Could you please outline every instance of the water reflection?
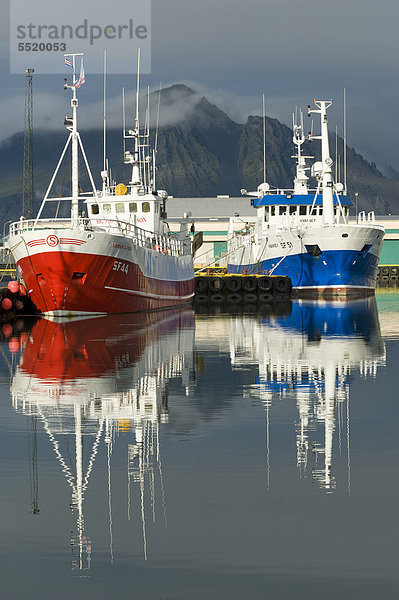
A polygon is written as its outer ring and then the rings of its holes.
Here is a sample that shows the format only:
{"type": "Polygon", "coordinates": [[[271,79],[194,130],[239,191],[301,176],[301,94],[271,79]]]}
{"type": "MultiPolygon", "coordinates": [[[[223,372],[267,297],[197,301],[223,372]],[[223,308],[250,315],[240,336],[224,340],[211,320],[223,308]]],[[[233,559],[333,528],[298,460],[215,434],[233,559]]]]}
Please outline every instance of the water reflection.
{"type": "Polygon", "coordinates": [[[128,519],[132,518],[131,504],[137,499],[142,530],[144,559],[147,558],[146,518],[156,522],[155,498],[158,489],[162,506],[162,518],[166,519],[165,499],[159,438],[159,423],[168,421],[168,401],[167,382],[174,378],[181,378],[186,395],[190,393],[193,364],[194,326],[193,311],[185,311],[109,317],[59,322],[42,319],[36,322],[28,334],[22,332],[19,339],[23,351],[12,380],[11,391],[13,408],[28,416],[31,465],[31,513],[39,514],[37,451],[37,420],[44,427],[71,490],[71,509],[75,516],[75,530],[71,533],[72,569],[90,569],[92,550],[91,537],[85,532],[84,500],[95,460],[101,443],[106,444],[110,555],[113,561],[112,514],[112,487],[111,458],[116,438],[123,432],[131,432],[131,440],[127,449],[127,489],[128,519]]]}
{"type": "MultiPolygon", "coordinates": [[[[160,424],[164,423],[175,436],[180,422],[195,422],[212,435],[210,422],[223,419],[223,427],[229,426],[235,403],[240,405],[240,418],[254,409],[245,399],[253,399],[265,408],[267,488],[271,490],[273,482],[273,444],[277,440],[271,436],[274,419],[287,424],[297,443],[291,458],[301,477],[309,477],[317,487],[331,494],[336,486],[336,453],[345,458],[348,491],[351,484],[350,448],[350,385],[355,370],[364,378],[375,377],[380,365],[385,365],[385,347],[381,335],[375,298],[349,303],[324,303],[294,302],[274,311],[267,309],[260,314],[207,314],[197,317],[195,328],[192,310],[149,314],[108,317],[77,321],[55,322],[43,319],[31,324],[17,336],[9,332],[10,350],[19,360],[9,366],[13,372],[11,390],[13,409],[27,416],[29,429],[31,513],[39,515],[39,476],[37,460],[37,437],[39,429],[43,428],[70,488],[70,507],[74,517],[74,528],[71,534],[72,568],[78,571],[90,568],[98,532],[88,531],[85,524],[85,499],[93,476],[95,461],[102,449],[106,453],[105,469],[108,521],[109,557],[114,558],[113,525],[113,497],[126,494],[127,518],[140,526],[144,560],[149,554],[150,524],[166,528],[166,497],[160,447],[160,424]],[[123,465],[128,488],[113,489],[112,462],[118,440],[126,453],[123,465]],[[245,377],[234,382],[216,381],[210,374],[208,355],[216,364],[219,356],[228,362],[228,371],[223,371],[225,379],[245,371],[245,377]],[[174,379],[181,381],[181,392],[173,397],[174,409],[169,415],[168,383],[174,379]],[[200,377],[204,400],[200,410],[194,412],[201,391],[195,385],[195,369],[200,377]],[[294,407],[295,416],[291,416],[289,407],[294,407]]],[[[235,444],[231,449],[225,441],[229,466],[234,460],[235,444]]],[[[200,482],[201,468],[196,472],[197,455],[189,465],[200,482]]],[[[252,423],[247,435],[259,430],[252,423]]],[[[189,434],[183,442],[189,444],[189,434]]]]}
{"type": "Polygon", "coordinates": [[[347,485],[350,493],[350,381],[352,372],[357,368],[363,378],[375,377],[379,365],[385,365],[385,347],[381,335],[375,297],[347,303],[337,302],[294,302],[286,315],[243,316],[230,318],[229,327],[231,364],[236,370],[247,364],[256,364],[259,373],[254,384],[244,387],[244,396],[260,398],[266,410],[267,480],[270,488],[270,420],[273,416],[273,406],[279,400],[295,399],[298,413],[295,425],[296,432],[297,464],[301,476],[306,476],[312,461],[311,473],[313,482],[329,493],[337,486],[333,471],[333,441],[336,434],[340,454],[346,452],[347,464],[347,485]]]}

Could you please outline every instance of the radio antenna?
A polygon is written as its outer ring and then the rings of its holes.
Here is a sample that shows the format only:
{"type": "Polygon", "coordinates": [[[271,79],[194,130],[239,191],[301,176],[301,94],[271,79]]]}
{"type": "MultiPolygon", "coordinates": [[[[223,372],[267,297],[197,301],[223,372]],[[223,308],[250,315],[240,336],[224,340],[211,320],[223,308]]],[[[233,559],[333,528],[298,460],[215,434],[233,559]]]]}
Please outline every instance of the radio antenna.
{"type": "Polygon", "coordinates": [[[266,95],[262,94],[262,110],[263,132],[263,181],[266,182],[266,125],[265,104],[265,96],[266,95]]]}
{"type": "Polygon", "coordinates": [[[104,50],[104,64],[103,87],[103,171],[106,171],[106,66],[107,68],[106,61],[106,50],[104,50]]]}
{"type": "Polygon", "coordinates": [[[338,127],[336,124],[335,137],[335,181],[338,182],[339,180],[337,179],[338,173],[338,166],[337,162],[338,156],[338,127]]]}
{"type": "Polygon", "coordinates": [[[123,157],[125,160],[126,147],[125,136],[126,126],[125,107],[125,89],[126,88],[122,87],[122,111],[123,131],[123,157]]]}
{"type": "Polygon", "coordinates": [[[343,93],[343,128],[344,146],[343,150],[344,174],[344,186],[345,194],[347,194],[347,135],[346,126],[347,128],[346,119],[346,88],[344,88],[343,93]]]}
{"type": "Polygon", "coordinates": [[[158,141],[159,125],[160,111],[160,107],[162,87],[162,83],[161,81],[159,87],[158,100],[157,111],[156,124],[155,137],[153,153],[153,181],[154,189],[156,189],[156,163],[157,151],[158,141]]]}

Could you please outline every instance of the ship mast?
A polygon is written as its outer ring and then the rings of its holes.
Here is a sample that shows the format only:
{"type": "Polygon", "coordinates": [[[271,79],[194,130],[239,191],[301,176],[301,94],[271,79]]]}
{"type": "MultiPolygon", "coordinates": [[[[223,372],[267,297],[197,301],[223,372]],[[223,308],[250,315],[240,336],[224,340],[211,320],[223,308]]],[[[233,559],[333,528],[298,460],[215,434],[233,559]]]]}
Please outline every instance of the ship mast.
{"type": "Polygon", "coordinates": [[[83,532],[84,528],[83,507],[83,462],[82,417],[80,404],[76,403],[74,405],[75,429],[75,447],[76,469],[76,486],[74,490],[74,504],[78,511],[78,520],[77,518],[78,530],[79,556],[79,568],[83,569],[83,532]]]}
{"type": "Polygon", "coordinates": [[[293,113],[293,142],[297,148],[297,154],[291,157],[297,159],[296,174],[294,181],[294,194],[304,195],[308,194],[308,190],[307,183],[309,179],[305,172],[310,169],[306,165],[306,158],[314,158],[310,156],[303,156],[301,152],[301,147],[305,140],[303,124],[303,115],[301,110],[300,116],[301,116],[299,125],[295,120],[295,116],[293,113]]]}
{"type": "MultiPolygon", "coordinates": [[[[83,53],[77,53],[73,54],[65,54],[65,64],[73,69],[73,81],[72,85],[67,85],[67,78],[64,78],[64,89],[72,89],[72,95],[71,103],[72,111],[72,117],[69,117],[68,112],[65,116],[64,124],[66,128],[70,133],[51,179],[35,220],[34,227],[36,227],[37,223],[40,218],[46,203],[49,199],[49,195],[69,145],[71,143],[72,155],[72,168],[71,172],[72,184],[71,209],[71,224],[73,228],[78,227],[79,215],[78,210],[79,192],[78,152],[80,148],[91,186],[93,197],[98,201],[98,195],[94,181],[77,127],[77,113],[78,101],[76,91],[85,82],[85,78],[83,62],[83,53]],[[77,80],[75,75],[76,57],[81,56],[79,77],[77,80]],[[68,60],[70,56],[72,60],[68,60]]],[[[57,198],[58,202],[61,198],[57,198]]]]}
{"type": "MultiPolygon", "coordinates": [[[[134,148],[133,153],[129,151],[124,151],[124,164],[132,164],[132,174],[130,184],[138,188],[143,186],[142,179],[140,153],[140,136],[139,113],[139,99],[140,77],[140,49],[138,49],[137,75],[136,94],[136,102],[135,125],[134,130],[130,130],[126,133],[124,125],[123,138],[124,140],[129,139],[134,139],[134,148]]],[[[125,122],[125,109],[123,105],[123,121],[125,122]]],[[[124,106],[124,97],[123,99],[123,104],[124,106]]]]}
{"type": "Polygon", "coordinates": [[[333,162],[330,156],[328,133],[328,124],[326,111],[332,104],[332,100],[328,101],[322,101],[314,100],[314,104],[319,108],[315,109],[311,109],[308,105],[308,116],[312,113],[320,114],[321,120],[321,136],[315,136],[309,133],[309,140],[316,139],[320,139],[322,144],[322,179],[323,201],[323,221],[324,225],[329,225],[334,224],[333,186],[333,181],[332,170],[333,162]]]}
{"type": "Polygon", "coordinates": [[[70,121],[72,157],[72,186],[71,215],[72,227],[76,227],[78,223],[79,178],[78,163],[78,155],[79,137],[77,125],[77,112],[78,102],[76,89],[82,85],[84,77],[83,60],[83,53],[77,53],[73,54],[66,54],[65,57],[71,57],[72,61],[73,75],[73,84],[68,86],[65,79],[64,89],[72,89],[71,107],[72,109],[72,118],[70,121]],[[76,80],[76,57],[81,56],[79,80],[76,80]]]}
{"type": "Polygon", "coordinates": [[[141,184],[140,169],[140,156],[139,154],[140,150],[139,129],[140,131],[139,120],[139,102],[140,80],[140,49],[138,49],[137,66],[137,74],[136,97],[136,105],[135,124],[134,137],[135,141],[134,150],[134,160],[132,170],[132,183],[141,184]]]}
{"type": "Polygon", "coordinates": [[[336,377],[336,367],[334,363],[328,363],[325,368],[325,417],[325,452],[324,475],[324,484],[326,489],[331,489],[334,485],[334,481],[331,474],[333,441],[334,423],[334,407],[335,399],[336,377]]]}

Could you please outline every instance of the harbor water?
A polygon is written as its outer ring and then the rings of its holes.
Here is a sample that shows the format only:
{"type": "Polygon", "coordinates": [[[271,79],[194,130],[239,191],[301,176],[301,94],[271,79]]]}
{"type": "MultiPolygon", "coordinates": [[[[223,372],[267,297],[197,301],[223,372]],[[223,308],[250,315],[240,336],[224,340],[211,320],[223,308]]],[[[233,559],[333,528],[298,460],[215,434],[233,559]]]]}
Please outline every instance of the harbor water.
{"type": "Polygon", "coordinates": [[[398,506],[399,482],[399,292],[389,289],[378,291],[375,297],[349,302],[294,301],[227,311],[219,307],[199,307],[139,315],[119,315],[69,321],[32,319],[3,324],[0,346],[1,426],[1,597],[5,599],[86,599],[133,598],[149,600],[333,599],[350,598],[394,600],[399,594],[399,529],[398,506]]]}

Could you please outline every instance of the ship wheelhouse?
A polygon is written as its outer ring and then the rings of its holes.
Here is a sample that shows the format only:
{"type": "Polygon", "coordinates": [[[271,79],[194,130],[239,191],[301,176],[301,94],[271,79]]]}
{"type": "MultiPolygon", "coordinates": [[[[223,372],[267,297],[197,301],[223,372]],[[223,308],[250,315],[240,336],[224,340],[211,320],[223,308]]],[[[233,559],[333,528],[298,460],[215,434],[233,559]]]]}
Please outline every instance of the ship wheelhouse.
{"type": "MultiPolygon", "coordinates": [[[[253,206],[257,209],[258,223],[262,223],[267,228],[273,225],[277,227],[283,226],[288,223],[291,226],[297,223],[298,225],[310,222],[322,222],[323,218],[323,201],[320,195],[316,197],[312,194],[303,195],[287,193],[273,194],[269,193],[261,198],[254,199],[253,206]]],[[[334,215],[335,223],[343,223],[349,214],[349,207],[353,205],[348,196],[341,195],[338,202],[336,195],[334,198],[334,215]]]]}
{"type": "Polygon", "coordinates": [[[98,192],[97,198],[87,199],[85,202],[89,219],[94,221],[106,220],[117,221],[123,223],[134,224],[144,230],[156,233],[164,233],[164,224],[163,220],[166,216],[166,212],[165,201],[167,197],[166,192],[162,191],[154,193],[148,193],[143,187],[133,186],[129,186],[130,190],[123,184],[116,185],[107,187],[104,192],[98,192]]]}

